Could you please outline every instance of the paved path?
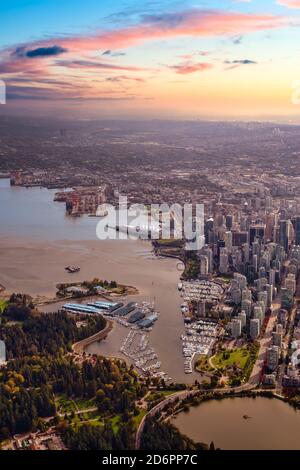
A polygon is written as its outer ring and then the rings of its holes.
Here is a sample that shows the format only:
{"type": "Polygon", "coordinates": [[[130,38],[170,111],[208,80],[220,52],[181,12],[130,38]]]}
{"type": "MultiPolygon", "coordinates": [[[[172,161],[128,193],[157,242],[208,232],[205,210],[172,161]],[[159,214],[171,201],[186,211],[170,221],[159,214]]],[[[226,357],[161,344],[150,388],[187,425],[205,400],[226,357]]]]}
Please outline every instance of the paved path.
{"type": "Polygon", "coordinates": [[[73,411],[69,411],[64,413],[62,412],[58,412],[57,414],[61,417],[68,416],[72,415],[73,412],[75,415],[79,415],[84,413],[93,412],[98,410],[99,409],[95,406],[96,407],[92,407],[80,410],[73,411]]]}
{"type": "Polygon", "coordinates": [[[84,339],[83,340],[73,344],[72,347],[74,353],[83,353],[85,348],[90,344],[94,342],[99,341],[106,338],[107,336],[113,328],[114,324],[112,320],[106,319],[106,325],[104,329],[89,337],[84,339]]]}
{"type": "Polygon", "coordinates": [[[252,386],[256,386],[259,384],[261,377],[261,373],[266,358],[267,350],[271,343],[272,336],[272,332],[276,321],[278,309],[280,308],[280,303],[276,300],[272,305],[272,311],[268,322],[266,328],[263,338],[260,341],[260,346],[257,359],[253,367],[248,383],[254,385],[252,386]]]}
{"type": "MultiPolygon", "coordinates": [[[[146,418],[150,417],[155,415],[169,404],[173,402],[178,398],[183,399],[190,395],[195,391],[187,390],[183,390],[185,391],[175,392],[174,394],[170,395],[151,409],[142,419],[140,423],[136,433],[135,448],[138,449],[140,448],[141,438],[144,429],[146,418]]],[[[198,393],[200,391],[198,390],[197,390],[198,393]]]]}

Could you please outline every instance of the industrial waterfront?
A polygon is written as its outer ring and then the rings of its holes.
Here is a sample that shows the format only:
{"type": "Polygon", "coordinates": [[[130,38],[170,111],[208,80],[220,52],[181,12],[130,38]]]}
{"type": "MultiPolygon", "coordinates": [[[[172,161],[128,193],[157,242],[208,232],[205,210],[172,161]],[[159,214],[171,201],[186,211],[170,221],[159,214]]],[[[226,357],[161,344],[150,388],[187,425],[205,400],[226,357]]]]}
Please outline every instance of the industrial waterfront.
{"type": "MultiPolygon", "coordinates": [[[[0,250],[2,267],[0,281],[9,291],[26,292],[34,296],[53,297],[58,282],[70,282],[70,275],[63,269],[68,265],[77,265],[81,267],[80,272],[72,274],[72,280],[78,281],[97,277],[116,280],[121,283],[136,287],[140,294],[129,296],[128,301],[154,303],[159,315],[156,324],[149,333],[150,345],[155,351],[161,364],[161,370],[167,373],[174,381],[191,383],[199,376],[196,372],[186,375],[184,371],[184,362],[181,335],[186,333],[180,309],[182,301],[178,288],[180,273],[177,269],[177,260],[157,258],[153,255],[151,243],[139,240],[116,240],[100,241],[96,239],[96,229],[97,219],[88,217],[70,218],[65,216],[64,206],[59,203],[53,203],[54,191],[40,188],[10,188],[8,180],[0,180],[0,203],[7,215],[5,226],[0,226],[1,246],[0,250]]],[[[130,359],[120,352],[120,348],[128,332],[126,327],[117,323],[107,339],[89,346],[86,352],[130,359]]],[[[64,305],[60,302],[45,306],[44,311],[52,311],[64,305]]]]}

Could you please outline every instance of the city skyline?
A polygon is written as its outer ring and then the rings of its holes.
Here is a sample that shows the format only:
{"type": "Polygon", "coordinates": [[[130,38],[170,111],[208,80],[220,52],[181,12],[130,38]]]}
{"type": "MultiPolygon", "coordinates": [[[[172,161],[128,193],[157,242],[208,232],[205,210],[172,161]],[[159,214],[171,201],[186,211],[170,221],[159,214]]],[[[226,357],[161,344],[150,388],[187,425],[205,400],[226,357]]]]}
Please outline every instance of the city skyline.
{"type": "Polygon", "coordinates": [[[69,115],[76,112],[79,118],[109,118],[250,119],[299,120],[299,107],[292,103],[293,90],[297,95],[297,83],[300,79],[298,60],[297,31],[300,20],[300,2],[293,0],[244,1],[146,2],[141,6],[135,1],[95,2],[63,1],[26,2],[15,0],[2,7],[3,28],[1,41],[0,78],[7,86],[7,104],[1,107],[1,113],[38,114],[50,116],[54,114],[69,115]]]}

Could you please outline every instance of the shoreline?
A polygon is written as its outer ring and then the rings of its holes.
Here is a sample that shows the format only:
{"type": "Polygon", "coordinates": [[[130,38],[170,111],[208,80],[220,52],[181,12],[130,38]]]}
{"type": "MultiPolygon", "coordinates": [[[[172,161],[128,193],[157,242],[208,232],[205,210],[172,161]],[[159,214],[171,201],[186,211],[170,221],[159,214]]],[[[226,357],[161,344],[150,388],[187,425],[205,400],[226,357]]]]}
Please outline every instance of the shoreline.
{"type": "MultiPolygon", "coordinates": [[[[187,377],[184,371],[182,356],[181,335],[185,330],[180,310],[181,298],[177,290],[180,274],[176,269],[176,259],[163,257],[159,260],[154,253],[151,244],[139,240],[109,241],[48,241],[17,237],[10,238],[0,236],[1,243],[0,250],[1,264],[0,283],[6,286],[7,292],[26,292],[37,301],[39,309],[43,312],[51,312],[64,303],[64,299],[54,298],[57,283],[83,282],[83,280],[96,278],[117,280],[119,285],[134,286],[136,290],[131,290],[126,294],[111,296],[117,301],[127,296],[129,301],[154,303],[159,315],[156,325],[150,333],[150,343],[156,352],[162,364],[161,370],[167,373],[175,382],[194,382],[198,374],[191,374],[187,377]],[[81,270],[70,277],[63,269],[68,265],[81,265],[81,270]]],[[[118,350],[127,333],[119,324],[113,330],[108,340],[101,344],[93,341],[94,346],[86,346],[90,353],[111,357],[117,357],[123,361],[127,360],[118,350]]],[[[84,302],[88,298],[74,299],[84,302]]]]}
{"type": "MultiPolygon", "coordinates": [[[[239,402],[235,402],[238,409],[233,416],[233,420],[240,420],[240,422],[251,422],[251,426],[260,426],[260,410],[263,411],[260,401],[256,404],[256,400],[268,400],[274,403],[268,412],[269,413],[277,407],[276,402],[281,402],[283,406],[288,405],[284,413],[297,413],[297,419],[300,420],[300,407],[293,404],[288,398],[277,394],[275,390],[265,389],[238,391],[237,393],[234,389],[225,393],[219,392],[216,390],[212,393],[199,391],[200,397],[196,392],[193,397],[181,400],[178,404],[178,408],[172,411],[166,416],[165,420],[175,426],[178,431],[187,435],[194,440],[201,440],[205,437],[200,437],[198,428],[196,423],[200,420],[199,410],[202,405],[214,407],[216,402],[225,402],[223,409],[228,410],[228,406],[233,407],[225,401],[236,400],[242,400],[239,402]],[[246,407],[246,400],[252,400],[253,405],[250,404],[250,409],[246,407]],[[187,433],[188,428],[191,432],[187,433]],[[194,415],[197,411],[198,409],[198,414],[194,415]]],[[[202,418],[203,428],[202,433],[207,431],[206,424],[208,425],[210,434],[209,438],[219,446],[223,448],[223,444],[218,444],[218,434],[213,432],[212,424],[209,425],[209,421],[213,419],[214,426],[217,426],[218,414],[221,413],[220,409],[212,415],[210,408],[205,408],[202,414],[202,418]]],[[[245,434],[243,439],[247,442],[247,427],[242,429],[245,434]]],[[[230,449],[227,442],[224,449],[230,449]]],[[[300,448],[295,443],[293,449],[300,448]]],[[[235,406],[232,410],[236,410],[235,406]]]]}

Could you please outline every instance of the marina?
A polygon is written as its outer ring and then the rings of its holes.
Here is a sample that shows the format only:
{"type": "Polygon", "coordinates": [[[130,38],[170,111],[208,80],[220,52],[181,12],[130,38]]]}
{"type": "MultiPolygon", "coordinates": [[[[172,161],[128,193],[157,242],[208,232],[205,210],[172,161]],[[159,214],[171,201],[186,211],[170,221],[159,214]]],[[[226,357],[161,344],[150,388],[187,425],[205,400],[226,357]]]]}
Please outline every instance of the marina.
{"type": "Polygon", "coordinates": [[[220,282],[213,280],[197,280],[193,281],[186,281],[178,285],[178,289],[181,291],[181,295],[186,303],[192,300],[200,301],[203,300],[211,302],[218,302],[224,293],[224,289],[220,282]]]}
{"type": "Polygon", "coordinates": [[[193,371],[193,361],[196,355],[210,355],[213,347],[218,337],[221,333],[221,328],[217,323],[206,320],[200,320],[186,325],[186,334],[181,335],[182,345],[182,350],[184,358],[184,370],[186,374],[191,374],[193,371]]]}
{"type": "Polygon", "coordinates": [[[157,373],[167,381],[172,380],[167,374],[160,370],[162,364],[155,350],[150,344],[149,333],[158,317],[158,312],[154,310],[154,305],[145,301],[139,304],[135,302],[129,302],[126,306],[122,303],[118,303],[106,301],[91,301],[86,304],[80,303],[67,303],[63,305],[62,309],[71,314],[74,313],[94,315],[104,315],[119,324],[130,330],[122,341],[119,352],[131,360],[134,365],[143,375],[152,376],[157,373]]]}
{"type": "Polygon", "coordinates": [[[185,333],[181,335],[182,347],[182,352],[184,359],[184,370],[185,374],[193,374],[193,364],[194,358],[198,355],[203,355],[207,356],[211,355],[212,350],[219,336],[223,334],[223,330],[215,320],[195,318],[194,309],[194,305],[202,304],[202,312],[197,306],[197,317],[201,316],[205,316],[205,307],[206,303],[212,306],[218,304],[224,294],[225,290],[221,282],[214,280],[203,279],[205,280],[184,281],[178,283],[178,290],[183,300],[181,304],[181,311],[184,319],[185,333]]]}
{"type": "Polygon", "coordinates": [[[159,371],[161,367],[161,362],[158,357],[158,356],[153,347],[150,346],[149,334],[131,329],[130,329],[121,346],[120,351],[124,355],[132,360],[136,368],[144,375],[154,375],[158,373],[160,377],[165,379],[167,381],[173,380],[164,371],[159,371]]]}

